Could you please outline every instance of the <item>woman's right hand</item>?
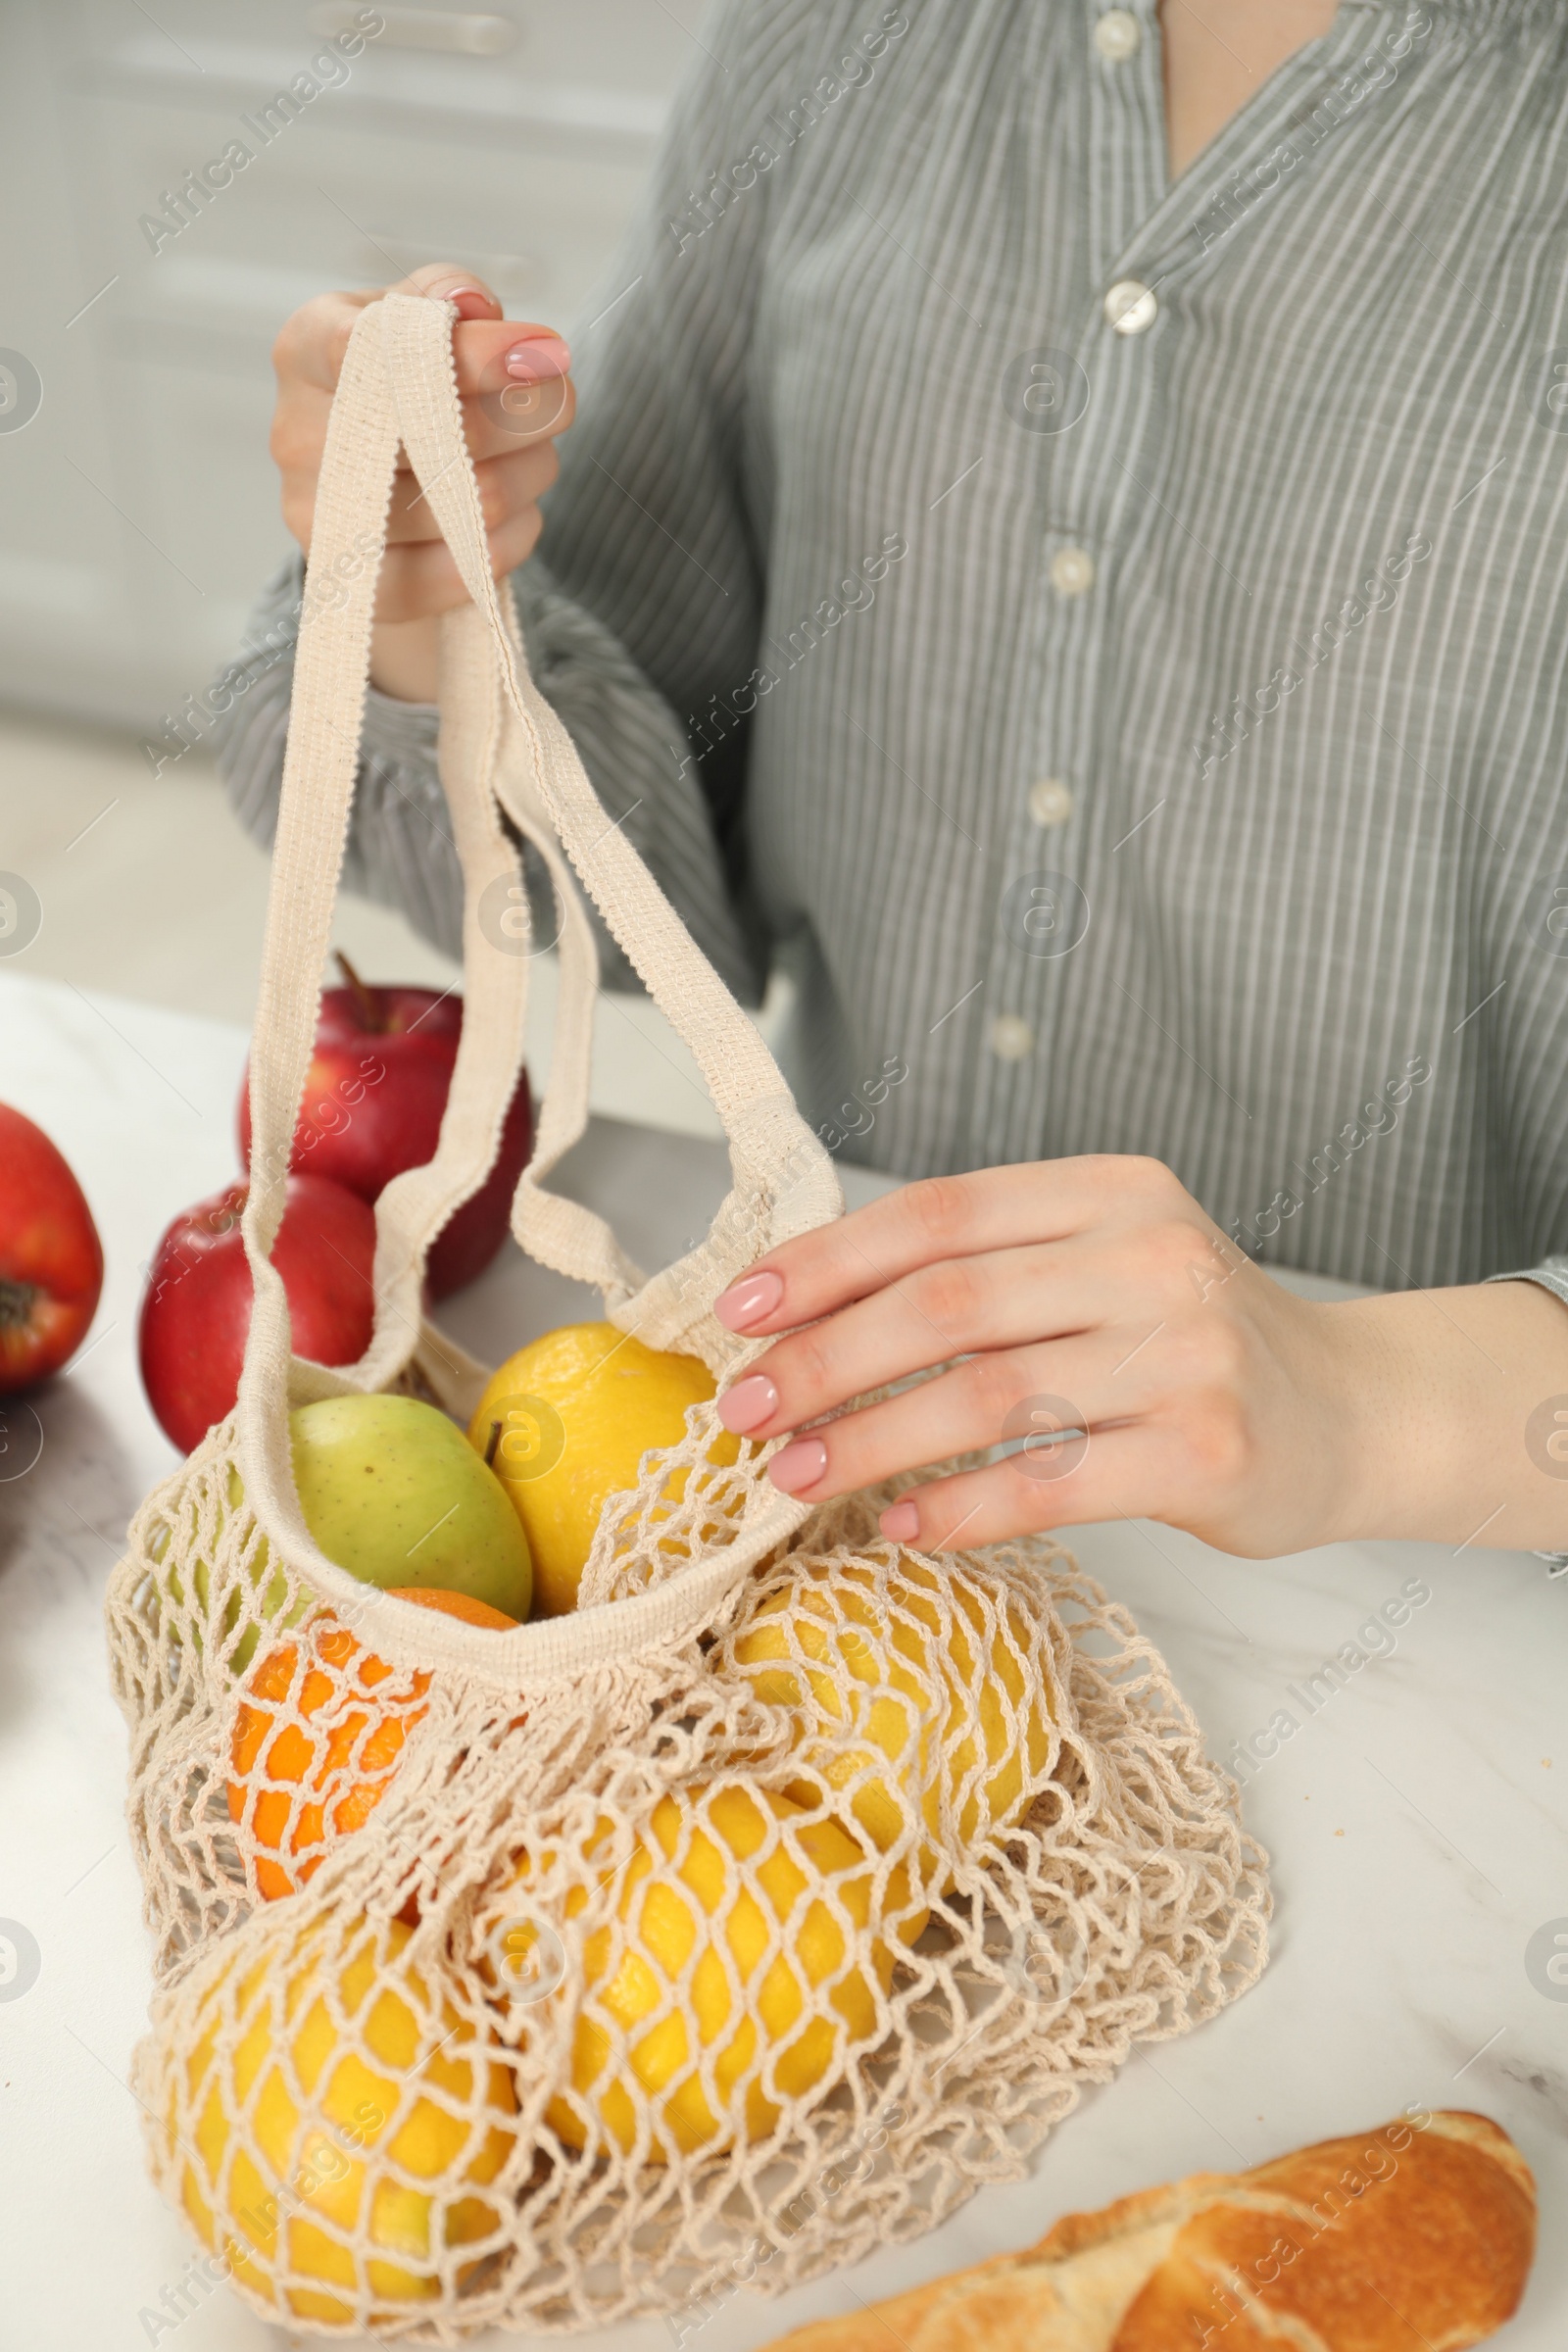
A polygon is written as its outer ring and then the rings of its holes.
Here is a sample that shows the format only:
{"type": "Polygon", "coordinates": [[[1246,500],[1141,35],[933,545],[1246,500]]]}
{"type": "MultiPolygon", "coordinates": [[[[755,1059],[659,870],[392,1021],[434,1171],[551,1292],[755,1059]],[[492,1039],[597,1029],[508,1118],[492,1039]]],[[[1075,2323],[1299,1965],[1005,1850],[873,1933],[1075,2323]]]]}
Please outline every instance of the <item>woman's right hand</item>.
{"type": "MultiPolygon", "coordinates": [[[[543,527],[537,501],[558,473],[554,437],[569,427],[575,410],[567,345],[547,326],[506,322],[499,302],[479,278],[453,266],[433,265],[415,271],[394,290],[454,301],[461,316],[454,346],[467,442],[475,466],[495,577],[503,576],[528,558],[543,527]]],[[[390,511],[387,550],[378,579],[371,660],[371,680],[381,691],[411,702],[435,700],[438,617],[466,600],[466,589],[402,452],[390,511]]],[[[283,520],[309,558],[318,473],[333,393],[357,315],[379,294],[359,292],[318,296],[287,319],[272,350],[279,389],[270,436],[271,455],[280,469],[283,520]]]]}

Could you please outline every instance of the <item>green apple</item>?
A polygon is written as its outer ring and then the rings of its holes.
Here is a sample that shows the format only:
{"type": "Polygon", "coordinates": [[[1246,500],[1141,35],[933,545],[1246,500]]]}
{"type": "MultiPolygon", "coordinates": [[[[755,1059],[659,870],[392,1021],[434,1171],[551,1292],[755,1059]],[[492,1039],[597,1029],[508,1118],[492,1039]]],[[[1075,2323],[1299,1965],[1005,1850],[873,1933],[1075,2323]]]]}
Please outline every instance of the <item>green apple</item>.
{"type": "Polygon", "coordinates": [[[303,1405],[290,1414],[292,1463],[303,1515],[320,1550],[352,1576],[382,1589],[418,1586],[460,1592],[522,1621],[531,1602],[532,1569],[526,1536],[503,1486],[453,1421],[433,1405],[401,1396],[347,1395],[303,1405]]]}
{"type": "MultiPolygon", "coordinates": [[[[416,1585],[462,1592],[522,1621],[531,1605],[532,1570],[526,1536],[505,1490],[455,1424],[434,1407],[403,1396],[350,1395],[299,1407],[290,1416],[293,1467],[306,1524],[321,1549],[350,1575],[382,1588],[416,1585]]],[[[307,1592],[287,1606],[287,1585],[263,1539],[246,1566],[257,1613],[280,1634],[292,1629],[315,1603],[307,1592]]],[[[202,1649],[202,1623],[212,1615],[209,1560],[199,1554],[190,1565],[196,1649],[202,1649]]],[[[262,1627],[252,1621],[223,1658],[231,1674],[244,1675],[257,1652],[262,1627]]],[[[233,1636],[241,1615],[241,1590],[229,1589],[217,1637],[220,1648],[233,1636]]],[[[172,1564],[164,1572],[165,1590],[179,1609],[187,1604],[178,1570],[172,1564]]],[[[243,1485],[231,1464],[226,1483],[227,1507],[235,1514],[244,1508],[243,1485]]],[[[168,1550],[168,1531],[161,1531],[152,1548],[161,1565],[168,1550]]]]}
{"type": "MultiPolygon", "coordinates": [[[[246,1567],[247,1580],[257,1594],[260,1614],[283,1633],[298,1623],[313,1605],[313,1595],[302,1592],[287,1608],[287,1586],[282,1571],[272,1566],[267,1540],[260,1539],[246,1567]]],[[[242,1597],[239,1588],[232,1586],[225,1596],[218,1638],[220,1653],[232,1674],[243,1675],[255,1655],[262,1628],[255,1621],[247,1625],[231,1651],[223,1647],[240,1621],[242,1597]]],[[[198,1654],[203,1648],[203,1625],[211,1616],[211,1571],[208,1559],[198,1551],[190,1566],[193,1602],[192,1641],[198,1654]]],[[[179,1611],[187,1608],[186,1596],[177,1566],[172,1563],[163,1572],[164,1590],[179,1611]]],[[[230,1463],[226,1480],[227,1514],[238,1514],[244,1508],[244,1491],[237,1469],[230,1463]]],[[[166,1527],[156,1532],[149,1549],[161,1568],[168,1554],[172,1531],[166,1527]]],[[[171,1638],[179,1644],[178,1617],[170,1620],[171,1638]]],[[[219,1533],[226,1516],[220,1504],[219,1533]]],[[[194,1505],[186,1506],[194,1519],[194,1505]]]]}

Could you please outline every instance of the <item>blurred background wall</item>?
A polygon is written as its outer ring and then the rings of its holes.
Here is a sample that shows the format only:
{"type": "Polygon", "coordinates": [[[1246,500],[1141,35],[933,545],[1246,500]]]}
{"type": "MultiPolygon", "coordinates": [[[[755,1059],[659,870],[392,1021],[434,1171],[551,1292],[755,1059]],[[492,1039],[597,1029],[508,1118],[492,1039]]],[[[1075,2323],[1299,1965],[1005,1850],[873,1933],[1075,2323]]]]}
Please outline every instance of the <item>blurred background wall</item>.
{"type": "MultiPolygon", "coordinates": [[[[248,1020],[268,869],[226,815],[204,743],[155,775],[171,721],[234,652],[258,590],[288,550],[269,450],[272,339],[286,315],[318,291],[383,285],[421,262],[454,260],[485,274],[513,317],[574,331],[643,184],[668,102],[692,52],[702,0],[505,0],[493,11],[284,0],[0,0],[0,174],[7,233],[0,304],[0,870],[22,873],[43,907],[35,938],[0,943],[0,975],[9,968],[248,1020]],[[332,37],[381,22],[334,81],[292,110],[277,103],[332,37]],[[203,199],[186,182],[238,139],[252,158],[203,199]]],[[[644,1005],[600,1025],[617,1108],[632,1111],[657,1083],[664,1120],[674,1105],[638,1040],[669,1043],[644,1005]]],[[[389,914],[349,906],[339,927],[380,978],[420,978],[449,968],[389,914]]],[[[686,1118],[707,1130],[706,1104],[682,1082],[686,1118]]]]}
{"type": "Polygon", "coordinates": [[[232,652],[262,579],[287,550],[266,440],[271,405],[270,344],[283,318],[321,290],[381,285],[425,261],[462,260],[488,276],[512,316],[572,329],[636,198],[699,12],[690,0],[508,0],[500,13],[292,0],[5,0],[4,143],[10,182],[4,332],[38,371],[44,397],[24,438],[0,434],[0,692],[17,701],[152,730],[232,652]],[[297,115],[265,111],[322,49],[322,35],[349,33],[359,19],[386,24],[297,115]],[[180,182],[238,138],[254,157],[201,203],[180,182]]]}

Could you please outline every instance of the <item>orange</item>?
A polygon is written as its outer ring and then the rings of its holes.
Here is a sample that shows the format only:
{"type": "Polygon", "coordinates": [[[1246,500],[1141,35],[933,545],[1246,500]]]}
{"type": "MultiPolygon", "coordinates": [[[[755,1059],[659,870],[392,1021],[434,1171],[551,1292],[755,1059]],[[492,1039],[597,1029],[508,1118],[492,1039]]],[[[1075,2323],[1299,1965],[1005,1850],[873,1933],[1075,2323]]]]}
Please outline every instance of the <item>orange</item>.
{"type": "Polygon", "coordinates": [[[512,1629],[520,1621],[462,1592],[435,1588],[406,1587],[389,1589],[391,1596],[451,1615],[466,1623],[487,1630],[507,1631],[512,1629]]]}
{"type": "MultiPolygon", "coordinates": [[[[387,1661],[364,1650],[355,1634],[324,1610],[304,1629],[305,1637],[268,1651],[247,1679],[230,1742],[229,1819],[249,1830],[258,1893],[270,1900],[294,1892],[312,1878],[335,1838],[361,1829],[386,1792],[407,1736],[423,1717],[431,1676],[421,1669],[403,1679],[387,1661]]],[[[404,1587],[393,1594],[489,1630],[508,1630],[515,1622],[490,1606],[455,1592],[404,1587]]]]}

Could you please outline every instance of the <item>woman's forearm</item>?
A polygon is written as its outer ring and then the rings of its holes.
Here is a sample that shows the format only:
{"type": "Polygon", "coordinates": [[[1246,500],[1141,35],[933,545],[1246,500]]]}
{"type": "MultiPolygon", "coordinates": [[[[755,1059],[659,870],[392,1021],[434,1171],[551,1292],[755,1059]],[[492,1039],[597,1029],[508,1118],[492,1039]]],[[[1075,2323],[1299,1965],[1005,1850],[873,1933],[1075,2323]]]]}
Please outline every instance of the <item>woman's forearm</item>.
{"type": "Polygon", "coordinates": [[[1347,1303],[1327,1310],[1342,1324],[1347,1371],[1364,1407],[1352,1517],[1354,1534],[1525,1549],[1568,1549],[1568,1307],[1542,1286],[1523,1280],[1427,1292],[1411,1291],[1347,1303]]]}
{"type": "Polygon", "coordinates": [[[1326,1304],[1290,1293],[1224,1238],[1168,1168],[1143,1158],[1103,1155],[1007,1166],[911,1186],[775,1249],[715,1303],[726,1327],[773,1342],[719,1400],[725,1425],[754,1439],[788,1438],[768,1465],[775,1485],[813,1502],[968,1454],[982,1459],[910,1488],[881,1516],[885,1536],[933,1550],[1117,1517],[1160,1519],[1233,1553],[1269,1558],[1334,1542],[1390,1537],[1544,1551],[1568,1546],[1568,1305],[1528,1279],[1326,1304]]]}

